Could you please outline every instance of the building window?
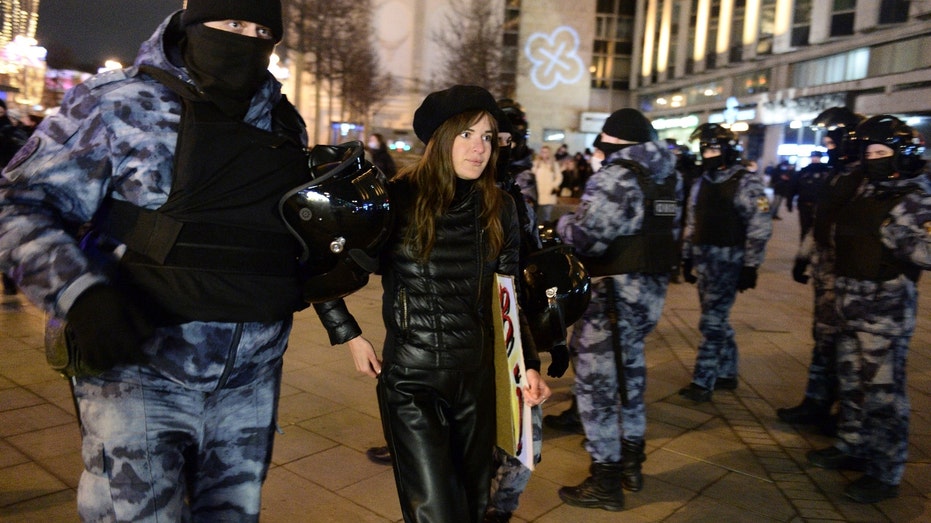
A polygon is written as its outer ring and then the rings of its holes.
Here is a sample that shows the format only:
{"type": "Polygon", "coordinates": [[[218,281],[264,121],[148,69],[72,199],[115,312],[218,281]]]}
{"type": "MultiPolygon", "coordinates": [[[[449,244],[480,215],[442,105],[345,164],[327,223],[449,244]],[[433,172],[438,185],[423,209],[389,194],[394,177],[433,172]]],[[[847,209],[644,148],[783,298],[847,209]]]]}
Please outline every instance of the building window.
{"type": "Polygon", "coordinates": [[[759,55],[765,55],[772,54],[773,42],[773,37],[775,29],[775,20],[776,0],[763,0],[760,5],[759,26],[759,33],[756,53],[759,55]]]}
{"type": "Polygon", "coordinates": [[[901,23],[906,22],[908,18],[909,0],[882,0],[880,9],[879,24],[901,23]]]}
{"type": "Polygon", "coordinates": [[[856,4],[856,0],[834,0],[831,21],[830,36],[845,36],[854,34],[854,24],[856,4]]]}
{"type": "Polygon", "coordinates": [[[870,50],[870,61],[868,71],[868,76],[873,77],[906,72],[931,67],[931,54],[926,51],[931,45],[931,35],[877,46],[870,50]]]}
{"type": "Polygon", "coordinates": [[[848,52],[794,64],[792,74],[793,78],[792,86],[798,88],[862,79],[867,77],[870,58],[870,48],[861,48],[848,52]]]}
{"type": "Polygon", "coordinates": [[[811,0],[800,0],[795,3],[795,7],[793,13],[793,22],[791,38],[791,46],[796,47],[807,46],[809,38],[811,19],[811,0]]]}
{"type": "Polygon", "coordinates": [[[770,69],[756,71],[743,75],[736,76],[734,80],[734,95],[738,97],[753,95],[769,91],[770,77],[770,69]]]}
{"type": "Polygon", "coordinates": [[[598,0],[596,6],[595,33],[593,37],[593,45],[592,62],[590,67],[592,88],[602,89],[625,90],[629,89],[633,43],[633,27],[636,3],[623,0],[598,0]]]}

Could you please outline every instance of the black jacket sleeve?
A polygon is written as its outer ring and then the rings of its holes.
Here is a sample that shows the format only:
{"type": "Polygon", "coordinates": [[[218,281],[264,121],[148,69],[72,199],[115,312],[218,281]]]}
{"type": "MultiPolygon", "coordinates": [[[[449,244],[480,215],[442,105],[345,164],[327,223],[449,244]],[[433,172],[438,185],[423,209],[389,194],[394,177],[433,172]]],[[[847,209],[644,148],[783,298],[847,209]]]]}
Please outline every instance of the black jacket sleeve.
{"type": "Polygon", "coordinates": [[[343,299],[339,299],[334,301],[313,304],[315,310],[328,334],[330,343],[334,345],[345,343],[354,338],[362,334],[362,330],[355,319],[348,310],[343,299]]]}

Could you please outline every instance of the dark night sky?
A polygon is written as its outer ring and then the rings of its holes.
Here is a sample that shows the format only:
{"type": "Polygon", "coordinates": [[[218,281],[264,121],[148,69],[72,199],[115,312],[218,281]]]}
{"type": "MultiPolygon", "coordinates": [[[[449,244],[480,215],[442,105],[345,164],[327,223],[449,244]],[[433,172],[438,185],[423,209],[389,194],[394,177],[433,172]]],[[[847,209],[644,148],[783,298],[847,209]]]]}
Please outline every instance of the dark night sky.
{"type": "Polygon", "coordinates": [[[48,49],[47,65],[52,68],[70,68],[94,72],[108,59],[117,59],[125,65],[131,64],[141,43],[148,38],[165,17],[182,6],[182,0],[41,0],[39,10],[39,18],[36,37],[40,45],[48,49]]]}

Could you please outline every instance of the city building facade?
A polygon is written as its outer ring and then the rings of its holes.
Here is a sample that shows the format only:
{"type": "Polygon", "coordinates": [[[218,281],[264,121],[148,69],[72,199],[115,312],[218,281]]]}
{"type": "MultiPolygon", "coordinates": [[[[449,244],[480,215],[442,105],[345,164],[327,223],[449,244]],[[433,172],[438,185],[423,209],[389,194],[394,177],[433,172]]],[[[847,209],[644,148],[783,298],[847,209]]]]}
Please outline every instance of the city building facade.
{"type": "MultiPolygon", "coordinates": [[[[931,121],[931,3],[902,0],[583,0],[490,0],[498,3],[503,14],[505,65],[514,69],[513,92],[494,94],[516,98],[528,113],[531,146],[567,143],[572,151],[588,148],[608,114],[619,107],[636,107],[652,118],[662,137],[685,143],[694,127],[708,121],[729,124],[738,132],[747,155],[765,166],[782,159],[804,158],[821,140],[809,123],[824,108],[843,104],[864,115],[895,113],[928,136],[931,121]]],[[[444,87],[438,71],[442,52],[431,36],[443,28],[450,9],[449,1],[405,0],[374,1],[374,24],[382,63],[398,80],[398,88],[372,117],[371,127],[403,136],[410,129],[412,113],[428,91],[444,87]]]]}

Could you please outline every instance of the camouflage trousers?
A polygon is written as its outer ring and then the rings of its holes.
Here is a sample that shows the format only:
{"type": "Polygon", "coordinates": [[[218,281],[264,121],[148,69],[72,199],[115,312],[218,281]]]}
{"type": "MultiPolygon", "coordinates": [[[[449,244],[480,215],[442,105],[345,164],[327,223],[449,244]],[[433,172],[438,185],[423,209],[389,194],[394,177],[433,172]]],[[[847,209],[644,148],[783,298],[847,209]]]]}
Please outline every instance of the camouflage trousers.
{"type": "MultiPolygon", "coordinates": [[[[496,467],[495,475],[492,480],[489,509],[501,514],[512,513],[518,508],[519,498],[525,489],[531,477],[532,471],[524,466],[519,460],[496,447],[494,451],[494,456],[496,467]]],[[[542,443],[542,410],[540,406],[533,406],[531,410],[531,417],[534,463],[539,463],[541,459],[542,443]]]]}
{"type": "Polygon", "coordinates": [[[717,378],[736,378],[738,373],[738,353],[734,331],[729,322],[730,311],[736,300],[738,278],[742,267],[744,254],[742,248],[703,245],[696,248],[694,258],[701,312],[699,327],[702,337],[697,353],[692,382],[707,389],[713,389],[717,378]]]}
{"type": "Polygon", "coordinates": [[[840,404],[837,447],[850,454],[867,459],[866,473],[886,483],[896,485],[900,483],[907,458],[910,409],[906,386],[906,367],[909,342],[914,331],[917,309],[917,290],[913,282],[902,276],[887,282],[860,281],[837,277],[838,310],[842,326],[837,345],[837,365],[840,404]]]}
{"type": "Polygon", "coordinates": [[[839,320],[837,312],[834,284],[834,267],[831,253],[818,249],[812,258],[812,280],[814,295],[812,335],[814,343],[805,394],[809,398],[832,405],[837,398],[836,346],[839,329],[839,320]]]}
{"type": "Polygon", "coordinates": [[[78,485],[78,510],[82,521],[131,522],[174,522],[259,521],[261,488],[270,463],[275,424],[275,415],[281,380],[281,358],[247,385],[208,393],[183,387],[144,366],[134,373],[127,370],[120,371],[118,382],[109,372],[97,377],[76,380],[74,389],[82,425],[82,455],[85,467],[78,485]]]}
{"type": "Polygon", "coordinates": [[[569,343],[575,357],[574,366],[576,374],[574,387],[579,413],[586,435],[585,447],[595,462],[619,462],[621,458],[621,439],[643,442],[646,425],[644,394],[646,382],[646,369],[644,351],[644,339],[655,327],[663,310],[669,275],[625,274],[595,280],[592,284],[592,296],[588,307],[580,320],[575,325],[569,343]],[[609,308],[612,298],[617,310],[616,330],[623,357],[623,376],[619,375],[611,324],[609,317],[609,308]],[[607,295],[609,278],[614,280],[614,296],[607,295]],[[622,394],[626,394],[628,404],[622,405],[622,394]]]}

